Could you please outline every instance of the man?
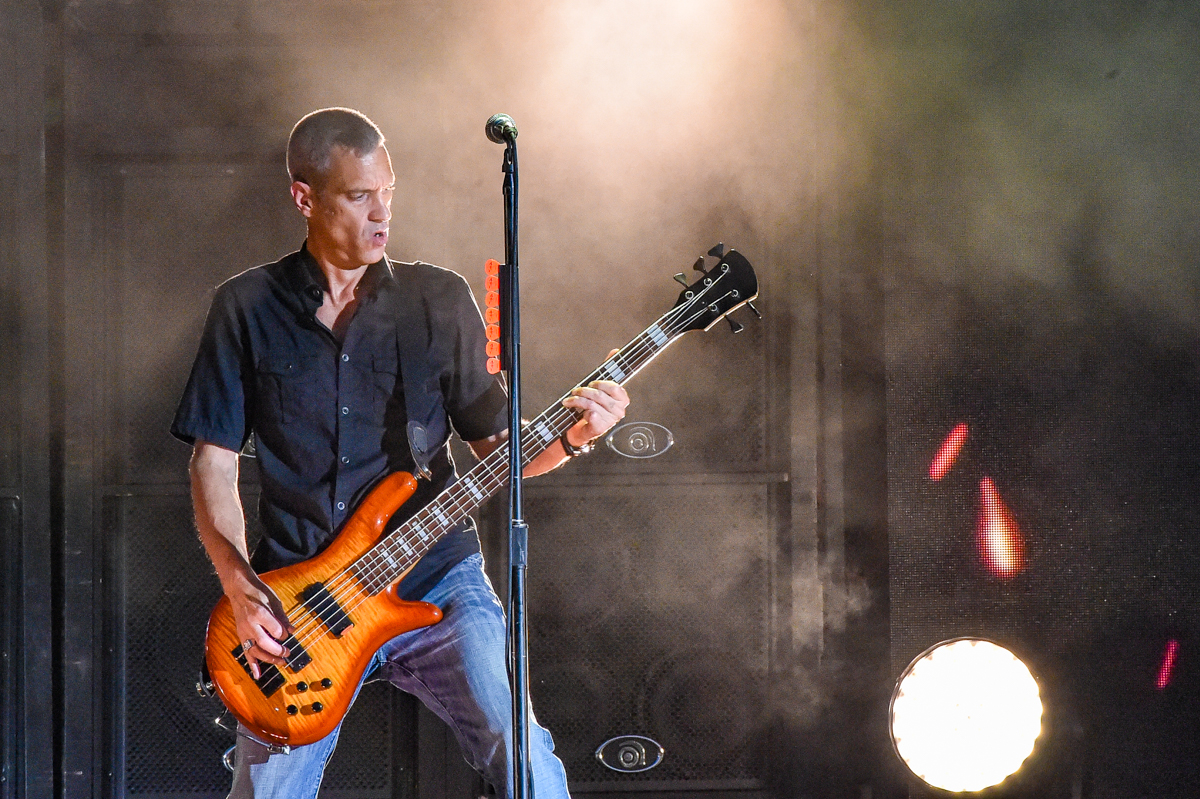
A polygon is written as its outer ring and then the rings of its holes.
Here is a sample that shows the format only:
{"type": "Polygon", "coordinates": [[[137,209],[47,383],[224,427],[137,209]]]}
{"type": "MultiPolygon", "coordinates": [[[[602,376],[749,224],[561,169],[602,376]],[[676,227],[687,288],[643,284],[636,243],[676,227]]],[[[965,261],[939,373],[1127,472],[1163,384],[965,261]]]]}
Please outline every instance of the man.
{"type": "MultiPolygon", "coordinates": [[[[216,291],[193,370],[172,427],[173,434],[193,446],[190,470],[197,529],[232,607],[239,639],[249,644],[246,657],[256,677],[262,663],[285,665],[282,640],[292,630],[281,602],[256,574],[307,559],[323,549],[371,487],[388,473],[426,468],[430,476],[392,520],[398,523],[431,500],[456,478],[447,443],[451,426],[482,459],[507,436],[507,399],[498,381],[486,372],[482,320],[462,277],[426,264],[395,264],[385,257],[395,179],[383,136],[371,120],[353,110],[333,108],[314,112],[298,122],[289,139],[287,159],[294,204],[307,221],[307,240],[300,251],[227,280],[216,291]],[[247,550],[243,510],[237,490],[238,457],[252,433],[261,474],[264,540],[252,557],[247,550]]],[[[445,534],[399,584],[402,598],[428,600],[443,609],[442,622],[398,636],[380,649],[372,663],[383,677],[419,698],[452,728],[470,764],[493,784],[512,793],[510,696],[505,661],[503,613],[483,569],[477,534],[469,519],[445,534]]],[[[278,753],[240,730],[231,797],[314,798],[338,731],[313,744],[278,753]]],[[[539,475],[586,451],[588,443],[607,432],[625,413],[629,397],[615,382],[597,382],[575,391],[564,403],[579,421],[528,466],[525,475],[539,475]]],[[[539,799],[567,796],[565,777],[548,732],[535,724],[531,730],[532,775],[539,799]]]]}

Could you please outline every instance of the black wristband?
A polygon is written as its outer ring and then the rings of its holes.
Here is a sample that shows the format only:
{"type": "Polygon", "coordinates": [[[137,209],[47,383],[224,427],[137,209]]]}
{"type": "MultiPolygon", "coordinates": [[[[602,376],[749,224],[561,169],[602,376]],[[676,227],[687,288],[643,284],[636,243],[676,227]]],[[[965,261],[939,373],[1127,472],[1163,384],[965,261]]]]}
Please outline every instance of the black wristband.
{"type": "Polygon", "coordinates": [[[578,447],[571,444],[567,436],[567,431],[565,431],[559,436],[559,440],[564,451],[568,458],[572,458],[589,453],[594,447],[594,441],[589,441],[578,447]]]}

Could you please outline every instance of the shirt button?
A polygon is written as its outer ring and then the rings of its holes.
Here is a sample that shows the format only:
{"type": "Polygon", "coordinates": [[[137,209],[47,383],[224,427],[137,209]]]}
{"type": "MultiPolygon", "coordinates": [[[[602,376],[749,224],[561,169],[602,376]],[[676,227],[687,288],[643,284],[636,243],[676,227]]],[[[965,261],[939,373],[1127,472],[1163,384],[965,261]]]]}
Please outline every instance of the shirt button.
{"type": "Polygon", "coordinates": [[[341,357],[341,361],[344,362],[348,362],[350,358],[348,354],[342,354],[341,357]]]}
{"type": "Polygon", "coordinates": [[[344,502],[338,502],[337,504],[337,508],[340,512],[341,511],[345,510],[346,506],[344,502]]]}
{"type": "Polygon", "coordinates": [[[342,464],[347,464],[351,461],[350,460],[348,456],[342,456],[340,460],[342,464]]]}
{"type": "Polygon", "coordinates": [[[343,406],[341,409],[341,414],[344,415],[348,415],[349,411],[349,410],[348,406],[343,406]]]}

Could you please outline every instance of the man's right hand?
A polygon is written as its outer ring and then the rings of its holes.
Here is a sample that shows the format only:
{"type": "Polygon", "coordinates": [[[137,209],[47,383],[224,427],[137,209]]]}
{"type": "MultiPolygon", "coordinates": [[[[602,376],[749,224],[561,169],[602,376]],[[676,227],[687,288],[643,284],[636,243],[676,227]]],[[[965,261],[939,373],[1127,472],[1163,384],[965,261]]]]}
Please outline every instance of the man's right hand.
{"type": "Polygon", "coordinates": [[[285,658],[291,653],[280,642],[288,637],[295,629],[288,619],[281,602],[272,589],[253,573],[249,572],[235,581],[236,585],[227,589],[239,639],[242,643],[253,642],[243,652],[252,675],[257,680],[260,675],[259,662],[270,663],[281,667],[287,665],[285,658]]]}
{"type": "Polygon", "coordinates": [[[260,677],[259,662],[283,666],[287,652],[279,642],[294,631],[279,599],[251,568],[247,551],[243,511],[238,490],[238,452],[204,441],[197,441],[189,467],[197,528],[200,539],[216,571],[224,592],[231,602],[237,633],[244,646],[246,661],[255,680],[260,677]]]}

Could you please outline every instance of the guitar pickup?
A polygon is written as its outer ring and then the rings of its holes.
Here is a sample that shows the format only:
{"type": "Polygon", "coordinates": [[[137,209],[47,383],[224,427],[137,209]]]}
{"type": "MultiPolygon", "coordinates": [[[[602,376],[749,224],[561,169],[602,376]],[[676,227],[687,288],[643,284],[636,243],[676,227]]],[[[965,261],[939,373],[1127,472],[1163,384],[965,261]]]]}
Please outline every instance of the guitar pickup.
{"type": "Polygon", "coordinates": [[[286,679],[275,665],[260,661],[259,666],[260,675],[256,680],[243,653],[243,648],[240,644],[230,651],[235,659],[243,668],[266,697],[270,697],[281,687],[286,683],[286,679]]]}
{"type": "Polygon", "coordinates": [[[312,662],[312,659],[303,646],[294,635],[290,635],[280,643],[290,652],[287,658],[288,667],[294,672],[300,671],[312,662]]]}
{"type": "Polygon", "coordinates": [[[353,622],[323,583],[315,583],[302,591],[299,595],[302,604],[323,622],[334,637],[339,637],[348,629],[353,626],[353,622]]]}

